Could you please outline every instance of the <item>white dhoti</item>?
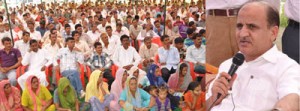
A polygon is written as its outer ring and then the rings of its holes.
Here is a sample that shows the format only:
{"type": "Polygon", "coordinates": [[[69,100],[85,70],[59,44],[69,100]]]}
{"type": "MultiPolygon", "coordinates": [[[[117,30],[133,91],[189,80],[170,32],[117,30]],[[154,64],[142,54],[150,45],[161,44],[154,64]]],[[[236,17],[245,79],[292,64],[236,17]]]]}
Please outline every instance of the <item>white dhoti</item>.
{"type": "Polygon", "coordinates": [[[18,83],[22,89],[23,90],[24,90],[26,85],[25,86],[27,78],[32,75],[36,76],[39,80],[41,85],[45,86],[46,87],[47,87],[49,83],[47,81],[46,74],[45,76],[45,71],[33,70],[31,70],[24,73],[24,74],[19,77],[17,81],[18,81],[18,83]]]}

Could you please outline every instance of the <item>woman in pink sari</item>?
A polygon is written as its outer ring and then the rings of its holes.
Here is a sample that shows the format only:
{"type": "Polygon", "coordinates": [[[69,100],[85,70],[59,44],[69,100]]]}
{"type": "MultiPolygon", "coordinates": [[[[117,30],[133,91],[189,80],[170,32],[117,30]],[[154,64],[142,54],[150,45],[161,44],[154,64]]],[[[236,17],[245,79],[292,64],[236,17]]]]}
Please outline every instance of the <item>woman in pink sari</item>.
{"type": "Polygon", "coordinates": [[[52,96],[48,89],[44,86],[40,85],[39,79],[35,76],[29,76],[27,79],[26,83],[26,87],[22,94],[22,103],[21,103],[23,107],[26,111],[55,111],[55,106],[53,103],[52,96]]]}
{"type": "Polygon", "coordinates": [[[171,75],[168,81],[168,85],[171,90],[170,91],[171,94],[177,92],[183,93],[187,88],[190,82],[192,82],[192,78],[190,74],[190,69],[187,63],[180,63],[178,66],[176,73],[171,75]]]}
{"type": "Polygon", "coordinates": [[[116,78],[114,82],[112,84],[110,93],[113,94],[114,98],[110,103],[110,110],[113,111],[120,111],[121,107],[118,102],[119,102],[119,99],[122,92],[125,87],[125,83],[128,76],[129,76],[126,70],[122,68],[119,68],[116,73],[116,78]]]}
{"type": "Polygon", "coordinates": [[[23,111],[21,104],[21,97],[19,89],[18,89],[15,87],[10,85],[9,80],[4,80],[0,82],[0,111],[23,111]]]}

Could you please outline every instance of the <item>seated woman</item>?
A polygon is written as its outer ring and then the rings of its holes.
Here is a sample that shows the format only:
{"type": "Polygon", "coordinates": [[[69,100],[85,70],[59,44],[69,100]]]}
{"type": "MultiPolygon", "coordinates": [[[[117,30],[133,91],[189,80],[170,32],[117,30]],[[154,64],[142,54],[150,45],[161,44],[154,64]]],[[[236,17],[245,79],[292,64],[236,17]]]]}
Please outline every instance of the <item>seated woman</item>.
{"type": "Polygon", "coordinates": [[[9,80],[2,80],[0,83],[0,111],[23,111],[21,104],[21,97],[19,89],[18,89],[15,87],[10,85],[10,84],[9,80]]]}
{"type": "Polygon", "coordinates": [[[142,86],[142,87],[146,87],[152,85],[156,86],[156,87],[164,85],[166,85],[166,83],[160,75],[160,70],[159,66],[158,66],[155,64],[151,64],[148,69],[147,76],[144,77],[139,84],[143,85],[142,86]]]}
{"type": "Polygon", "coordinates": [[[178,66],[176,73],[171,75],[168,82],[168,85],[170,89],[170,93],[173,94],[176,92],[176,93],[180,95],[177,96],[183,96],[180,94],[184,94],[183,93],[187,88],[190,82],[192,82],[192,78],[190,74],[190,69],[188,65],[189,64],[184,63],[180,63],[178,66]]]}
{"type": "Polygon", "coordinates": [[[123,90],[124,88],[125,90],[125,83],[128,76],[129,76],[126,70],[122,68],[119,68],[116,73],[116,78],[114,82],[112,84],[111,90],[111,94],[112,94],[114,98],[111,102],[110,105],[110,110],[113,111],[120,111],[121,107],[118,103],[119,101],[120,95],[123,90]]]}
{"type": "Polygon", "coordinates": [[[186,110],[197,111],[204,111],[205,109],[205,92],[202,92],[201,90],[201,86],[199,82],[195,81],[190,83],[186,92],[184,95],[184,100],[186,104],[185,106],[187,107],[183,108],[184,111],[186,110]]]}
{"type": "Polygon", "coordinates": [[[61,78],[60,78],[57,89],[54,92],[54,102],[56,109],[56,110],[63,111],[69,111],[67,110],[76,111],[88,111],[90,107],[90,105],[86,103],[83,103],[79,105],[78,97],[76,92],[72,85],[71,85],[69,80],[65,77],[61,78]]]}
{"type": "Polygon", "coordinates": [[[119,103],[122,108],[121,111],[134,111],[132,110],[139,111],[146,111],[151,110],[147,107],[149,106],[151,96],[145,91],[137,87],[137,78],[133,77],[135,76],[130,76],[126,81],[126,87],[122,92],[120,96],[119,103]]]}
{"type": "Polygon", "coordinates": [[[55,107],[53,103],[51,94],[50,93],[47,88],[41,85],[40,84],[39,79],[35,76],[29,76],[27,79],[26,83],[26,87],[22,94],[22,98],[21,102],[23,107],[26,111],[32,111],[30,110],[39,111],[55,111],[55,107]]]}
{"type": "Polygon", "coordinates": [[[173,110],[179,106],[179,98],[183,96],[183,93],[187,88],[190,82],[192,82],[192,78],[190,74],[190,69],[188,65],[189,64],[184,63],[180,63],[177,68],[177,69],[176,73],[171,75],[168,81],[169,91],[168,98],[169,98],[171,102],[171,106],[172,110],[173,110]]]}
{"type": "Polygon", "coordinates": [[[138,80],[138,85],[141,89],[142,85],[140,84],[139,84],[145,76],[146,75],[145,71],[142,70],[135,66],[133,66],[133,68],[132,66],[128,72],[130,77],[131,76],[135,76],[138,80]]]}
{"type": "Polygon", "coordinates": [[[109,104],[110,102],[113,98],[112,94],[111,96],[108,90],[108,84],[102,80],[103,78],[103,72],[99,71],[101,70],[96,70],[94,71],[93,71],[90,78],[86,88],[86,95],[85,100],[86,102],[90,102],[92,107],[93,111],[97,111],[101,110],[106,109],[108,110],[109,104]]]}

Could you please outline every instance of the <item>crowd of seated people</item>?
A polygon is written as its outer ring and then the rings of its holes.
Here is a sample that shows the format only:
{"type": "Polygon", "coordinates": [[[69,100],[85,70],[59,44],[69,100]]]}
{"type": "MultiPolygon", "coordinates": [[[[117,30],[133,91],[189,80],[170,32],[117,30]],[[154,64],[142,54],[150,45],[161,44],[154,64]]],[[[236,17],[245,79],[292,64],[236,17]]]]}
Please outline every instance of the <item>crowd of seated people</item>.
{"type": "Polygon", "coordinates": [[[94,2],[73,3],[44,3],[36,5],[24,5],[9,10],[10,19],[0,11],[0,37],[1,41],[0,48],[0,111],[95,111],[135,111],[168,111],[172,110],[199,111],[205,107],[203,103],[204,93],[200,84],[201,79],[196,79],[193,75],[201,75],[205,65],[205,47],[202,43],[203,37],[199,30],[206,28],[200,24],[204,21],[198,16],[203,14],[202,4],[202,0],[186,3],[176,0],[167,2],[167,15],[163,15],[163,4],[146,1],[134,3],[94,2]],[[12,36],[6,28],[7,22],[11,20],[12,36]],[[187,40],[189,45],[185,44],[187,40]]]}

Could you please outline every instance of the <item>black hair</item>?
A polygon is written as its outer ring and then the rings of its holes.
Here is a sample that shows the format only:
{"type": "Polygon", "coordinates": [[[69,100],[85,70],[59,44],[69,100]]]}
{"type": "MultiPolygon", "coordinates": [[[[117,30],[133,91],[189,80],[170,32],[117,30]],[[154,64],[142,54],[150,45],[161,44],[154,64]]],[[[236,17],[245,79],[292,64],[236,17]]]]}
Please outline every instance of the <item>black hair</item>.
{"type": "Polygon", "coordinates": [[[191,91],[195,90],[195,88],[201,85],[200,82],[196,81],[194,81],[189,84],[187,90],[183,93],[185,93],[190,90],[193,90],[191,91]]]}
{"type": "Polygon", "coordinates": [[[170,37],[168,35],[164,35],[160,37],[161,42],[163,42],[165,39],[166,38],[170,37]]]}
{"type": "Polygon", "coordinates": [[[68,37],[67,39],[66,37],[66,42],[71,41],[69,40],[74,40],[74,38],[72,37],[68,37]]]}
{"type": "Polygon", "coordinates": [[[51,35],[52,33],[53,35],[53,31],[57,29],[53,28],[50,30],[51,35]]]}
{"type": "Polygon", "coordinates": [[[11,42],[12,40],[8,37],[4,37],[4,39],[3,37],[1,41],[2,43],[3,45],[5,41],[11,42]]]}
{"type": "Polygon", "coordinates": [[[176,44],[180,43],[184,43],[184,39],[180,37],[176,37],[178,38],[175,38],[174,43],[176,44]]]}
{"type": "Polygon", "coordinates": [[[80,24],[76,24],[75,27],[76,30],[78,27],[82,27],[82,25],[80,24]]]}
{"type": "Polygon", "coordinates": [[[180,72],[179,72],[181,75],[183,68],[187,67],[188,69],[188,65],[186,63],[182,63],[179,68],[180,72]]]}
{"type": "Polygon", "coordinates": [[[95,42],[94,44],[94,48],[95,48],[100,45],[101,46],[103,45],[99,42],[95,42]]]}
{"type": "Polygon", "coordinates": [[[66,28],[71,27],[69,24],[65,24],[64,27],[66,28]]]}
{"type": "Polygon", "coordinates": [[[195,24],[194,21],[190,21],[188,24],[189,28],[190,27],[195,24]]]}
{"type": "Polygon", "coordinates": [[[32,38],[29,42],[29,45],[32,45],[34,43],[38,43],[37,40],[33,39],[32,38]]]}
{"type": "Polygon", "coordinates": [[[108,29],[112,29],[112,27],[110,26],[106,26],[105,29],[107,30],[108,29]]]}
{"type": "Polygon", "coordinates": [[[30,33],[26,31],[25,30],[22,34],[22,36],[26,35],[26,34],[30,35],[30,33]]]}
{"type": "Polygon", "coordinates": [[[129,39],[129,36],[125,34],[121,36],[120,39],[121,41],[125,39],[125,38],[129,39]]]}
{"type": "Polygon", "coordinates": [[[73,31],[72,33],[72,37],[76,36],[74,35],[77,34],[81,34],[77,31],[73,31]]]}

